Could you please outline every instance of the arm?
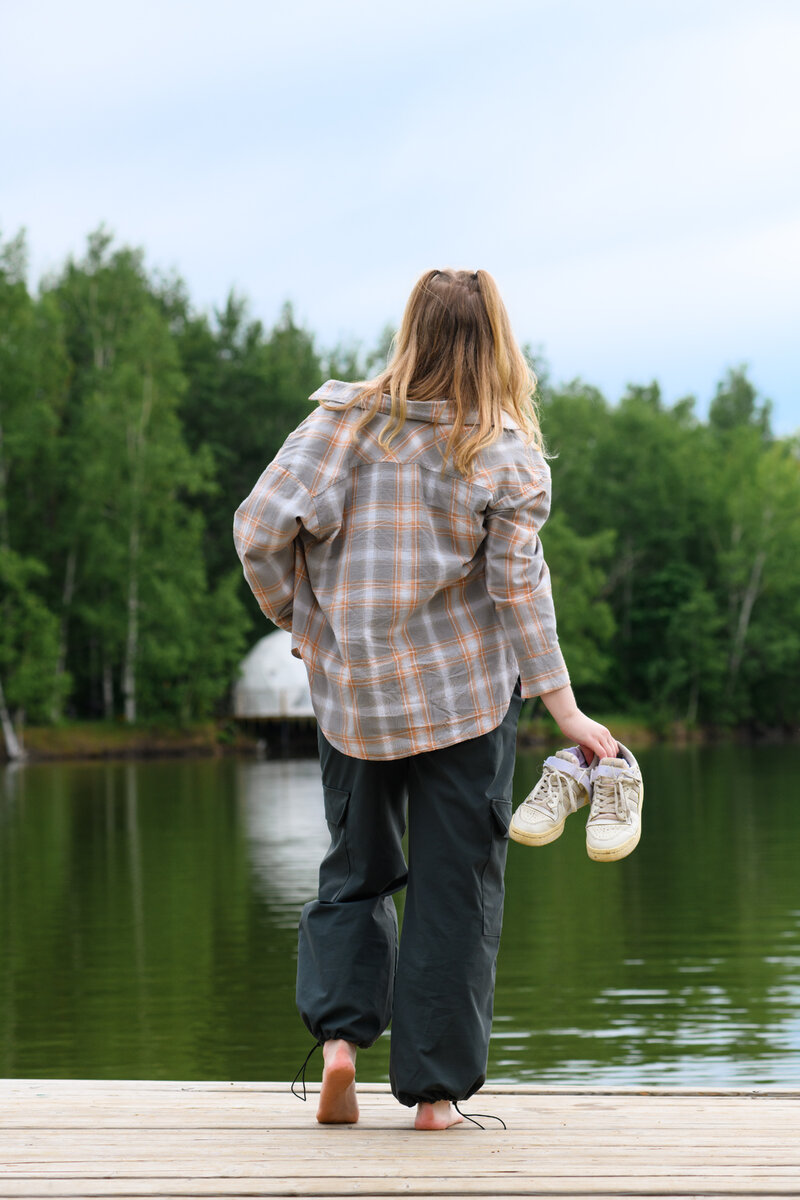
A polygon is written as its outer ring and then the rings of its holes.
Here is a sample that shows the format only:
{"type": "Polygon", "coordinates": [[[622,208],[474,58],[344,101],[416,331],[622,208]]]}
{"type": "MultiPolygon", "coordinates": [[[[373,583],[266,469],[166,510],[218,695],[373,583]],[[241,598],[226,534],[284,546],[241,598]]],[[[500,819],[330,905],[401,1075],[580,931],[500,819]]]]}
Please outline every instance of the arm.
{"type": "Polygon", "coordinates": [[[543,555],[539,532],[549,513],[549,475],[545,474],[539,483],[509,488],[488,511],[485,523],[487,532],[485,546],[487,588],[515,653],[519,667],[523,697],[529,697],[569,686],[569,676],[558,641],[549,572],[543,555]]]}
{"type": "Polygon", "coordinates": [[[261,476],[251,493],[237,510],[234,520],[234,541],[248,583],[264,614],[282,628],[291,632],[294,589],[296,539],[301,529],[314,524],[314,507],[312,498],[301,481],[274,461],[261,476]]]}
{"type": "Polygon", "coordinates": [[[617,744],[607,729],[589,718],[578,708],[558,642],[549,573],[542,551],[539,532],[549,513],[550,501],[549,478],[541,484],[503,497],[487,518],[486,562],[487,586],[514,649],[519,664],[523,697],[539,695],[561,730],[572,743],[582,745],[589,761],[594,753],[601,757],[618,755],[617,744]]]}

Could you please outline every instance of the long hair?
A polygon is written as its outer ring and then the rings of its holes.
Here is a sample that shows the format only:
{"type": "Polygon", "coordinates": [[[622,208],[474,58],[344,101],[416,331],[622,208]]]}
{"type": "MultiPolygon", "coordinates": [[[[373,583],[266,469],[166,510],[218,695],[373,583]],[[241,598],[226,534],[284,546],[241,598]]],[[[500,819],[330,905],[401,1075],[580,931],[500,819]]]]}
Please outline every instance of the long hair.
{"type": "Polygon", "coordinates": [[[535,399],[537,380],[514,338],[507,312],[494,279],[487,271],[431,270],[421,276],[410,295],[387,367],[379,376],[365,382],[347,406],[359,405],[365,409],[359,425],[366,424],[377,412],[384,393],[391,399],[390,418],[379,440],[387,449],[405,423],[408,401],[443,400],[449,402],[452,427],[443,455],[461,474],[468,475],[475,456],[501,436],[504,414],[510,416],[531,443],[542,452],[543,446],[535,399]]]}

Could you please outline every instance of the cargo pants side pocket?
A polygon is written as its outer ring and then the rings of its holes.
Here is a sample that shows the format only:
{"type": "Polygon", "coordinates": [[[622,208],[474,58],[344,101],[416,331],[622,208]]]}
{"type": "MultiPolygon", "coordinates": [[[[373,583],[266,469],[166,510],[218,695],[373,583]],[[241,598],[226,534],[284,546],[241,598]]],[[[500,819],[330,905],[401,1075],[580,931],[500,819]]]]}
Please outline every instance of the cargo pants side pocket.
{"type": "Polygon", "coordinates": [[[504,874],[508,848],[509,830],[512,813],[512,803],[511,799],[495,798],[490,801],[492,837],[492,843],[489,858],[484,868],[481,881],[483,916],[483,932],[485,936],[500,937],[502,929],[504,898],[504,874]]]}
{"type": "Polygon", "coordinates": [[[325,816],[331,838],[331,843],[320,865],[319,878],[319,901],[331,903],[339,899],[347,884],[350,873],[350,861],[347,844],[346,827],[346,818],[350,795],[349,791],[323,786],[325,816]]]}

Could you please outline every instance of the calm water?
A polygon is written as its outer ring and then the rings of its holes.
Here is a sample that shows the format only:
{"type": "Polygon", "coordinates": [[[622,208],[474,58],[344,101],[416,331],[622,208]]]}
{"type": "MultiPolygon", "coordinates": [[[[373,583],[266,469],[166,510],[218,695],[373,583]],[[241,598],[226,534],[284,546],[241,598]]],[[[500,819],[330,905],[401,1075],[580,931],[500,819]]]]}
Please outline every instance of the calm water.
{"type": "MultiPolygon", "coordinates": [[[[327,844],[317,763],[228,761],[28,766],[0,774],[0,1076],[285,1080],[293,1075],[311,1043],[294,1010],[295,927],[301,905],[314,894],[317,863],[327,844]]],[[[584,854],[582,814],[571,818],[561,841],[541,849],[510,845],[504,937],[500,954],[490,1078],[496,1081],[778,1085],[800,1086],[800,748],[725,748],[678,750],[658,748],[639,755],[646,779],[645,835],[638,851],[619,865],[592,864],[584,854]]],[[[386,1038],[359,1058],[364,1080],[387,1079],[388,1046],[386,1038]]],[[[539,774],[539,755],[519,758],[515,798],[521,801],[539,774]]]]}

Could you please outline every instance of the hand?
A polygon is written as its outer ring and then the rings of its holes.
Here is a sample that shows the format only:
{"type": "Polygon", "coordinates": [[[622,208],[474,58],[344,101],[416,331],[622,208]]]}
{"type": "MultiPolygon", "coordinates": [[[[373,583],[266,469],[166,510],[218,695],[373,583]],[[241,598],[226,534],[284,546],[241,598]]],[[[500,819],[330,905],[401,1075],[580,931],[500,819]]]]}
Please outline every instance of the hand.
{"type": "Polygon", "coordinates": [[[595,753],[600,757],[617,757],[619,752],[617,743],[607,728],[587,716],[577,706],[571,686],[567,686],[541,695],[541,699],[565,736],[573,744],[578,744],[589,762],[595,753]]]}
{"type": "Polygon", "coordinates": [[[579,745],[587,762],[591,762],[594,753],[599,757],[617,757],[619,753],[617,742],[606,727],[588,717],[579,709],[572,717],[558,722],[560,730],[571,743],[579,745]]]}

